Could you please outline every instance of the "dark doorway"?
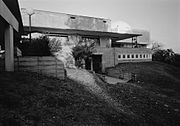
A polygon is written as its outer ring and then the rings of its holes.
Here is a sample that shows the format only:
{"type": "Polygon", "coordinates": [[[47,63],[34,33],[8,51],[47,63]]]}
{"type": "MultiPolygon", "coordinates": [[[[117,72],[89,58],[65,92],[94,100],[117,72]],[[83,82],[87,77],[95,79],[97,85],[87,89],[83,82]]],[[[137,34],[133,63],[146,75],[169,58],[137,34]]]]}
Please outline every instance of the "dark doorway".
{"type": "Polygon", "coordinates": [[[102,71],[102,55],[92,55],[93,67],[93,71],[95,71],[97,73],[101,73],[102,71]]]}
{"type": "Polygon", "coordinates": [[[87,58],[85,61],[85,67],[87,70],[91,70],[91,58],[87,58]]]}

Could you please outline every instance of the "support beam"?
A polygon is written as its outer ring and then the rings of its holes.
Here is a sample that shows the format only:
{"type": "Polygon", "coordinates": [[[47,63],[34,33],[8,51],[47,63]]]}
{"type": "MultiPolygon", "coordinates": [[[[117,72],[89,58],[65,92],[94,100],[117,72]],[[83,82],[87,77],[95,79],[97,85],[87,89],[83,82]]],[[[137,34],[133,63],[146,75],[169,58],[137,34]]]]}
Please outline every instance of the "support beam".
{"type": "Polygon", "coordinates": [[[10,25],[8,25],[5,29],[5,70],[8,71],[14,71],[14,42],[13,27],[10,25]]]}
{"type": "Polygon", "coordinates": [[[0,16],[5,19],[8,24],[12,25],[12,26],[18,33],[19,29],[19,24],[17,20],[8,8],[5,3],[1,0],[0,1],[0,16]]]}

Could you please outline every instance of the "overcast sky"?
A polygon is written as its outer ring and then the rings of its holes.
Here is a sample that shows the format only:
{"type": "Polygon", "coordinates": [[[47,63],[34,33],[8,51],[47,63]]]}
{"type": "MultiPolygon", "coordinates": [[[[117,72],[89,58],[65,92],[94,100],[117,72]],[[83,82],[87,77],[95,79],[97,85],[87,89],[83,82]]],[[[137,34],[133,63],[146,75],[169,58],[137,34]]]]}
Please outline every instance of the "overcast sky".
{"type": "Polygon", "coordinates": [[[172,48],[176,52],[180,53],[180,0],[19,0],[21,8],[30,8],[50,11],[67,13],[79,15],[85,15],[90,16],[101,17],[111,19],[112,22],[121,21],[127,22],[131,27],[135,29],[135,28],[149,30],[151,34],[151,39],[159,42],[163,44],[165,48],[172,48]]]}

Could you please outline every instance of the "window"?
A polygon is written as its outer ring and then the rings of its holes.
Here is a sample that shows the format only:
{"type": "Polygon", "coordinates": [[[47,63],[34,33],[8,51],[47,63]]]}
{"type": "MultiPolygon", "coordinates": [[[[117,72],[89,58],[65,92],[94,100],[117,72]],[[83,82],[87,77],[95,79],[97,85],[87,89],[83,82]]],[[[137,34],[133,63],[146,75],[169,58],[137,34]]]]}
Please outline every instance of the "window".
{"type": "Polygon", "coordinates": [[[126,58],[125,54],[124,56],[123,54],[123,58],[126,58]]]}
{"type": "Polygon", "coordinates": [[[130,55],[128,53],[127,58],[130,58],[130,55]]]}
{"type": "Polygon", "coordinates": [[[72,19],[73,19],[77,18],[74,16],[69,17],[72,19]]]}
{"type": "Polygon", "coordinates": [[[118,59],[121,59],[121,55],[118,55],[118,59]]]}
{"type": "Polygon", "coordinates": [[[142,58],[142,54],[140,54],[140,58],[142,58]]]}
{"type": "Polygon", "coordinates": [[[145,54],[144,53],[143,58],[145,58],[145,54]]]}
{"type": "Polygon", "coordinates": [[[133,55],[132,53],[131,58],[134,58],[134,54],[133,55]]]}
{"type": "Polygon", "coordinates": [[[138,58],[138,54],[136,54],[136,58],[138,58]]]}
{"type": "Polygon", "coordinates": [[[148,58],[148,54],[146,54],[146,58],[148,58]]]}
{"type": "Polygon", "coordinates": [[[103,20],[103,23],[106,23],[108,21],[103,20]]]}

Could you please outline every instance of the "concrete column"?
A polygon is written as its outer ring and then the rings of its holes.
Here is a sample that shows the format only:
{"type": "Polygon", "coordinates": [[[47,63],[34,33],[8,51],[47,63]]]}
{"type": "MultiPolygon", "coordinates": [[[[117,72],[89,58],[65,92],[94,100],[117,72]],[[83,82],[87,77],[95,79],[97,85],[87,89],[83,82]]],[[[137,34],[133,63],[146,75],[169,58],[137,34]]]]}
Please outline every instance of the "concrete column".
{"type": "Polygon", "coordinates": [[[11,25],[8,25],[5,29],[5,70],[8,71],[14,71],[14,40],[13,29],[11,25]]]}
{"type": "Polygon", "coordinates": [[[91,57],[90,61],[91,59],[91,71],[93,71],[93,58],[91,57]]]}
{"type": "Polygon", "coordinates": [[[105,73],[105,62],[102,56],[102,72],[105,73]]]}

